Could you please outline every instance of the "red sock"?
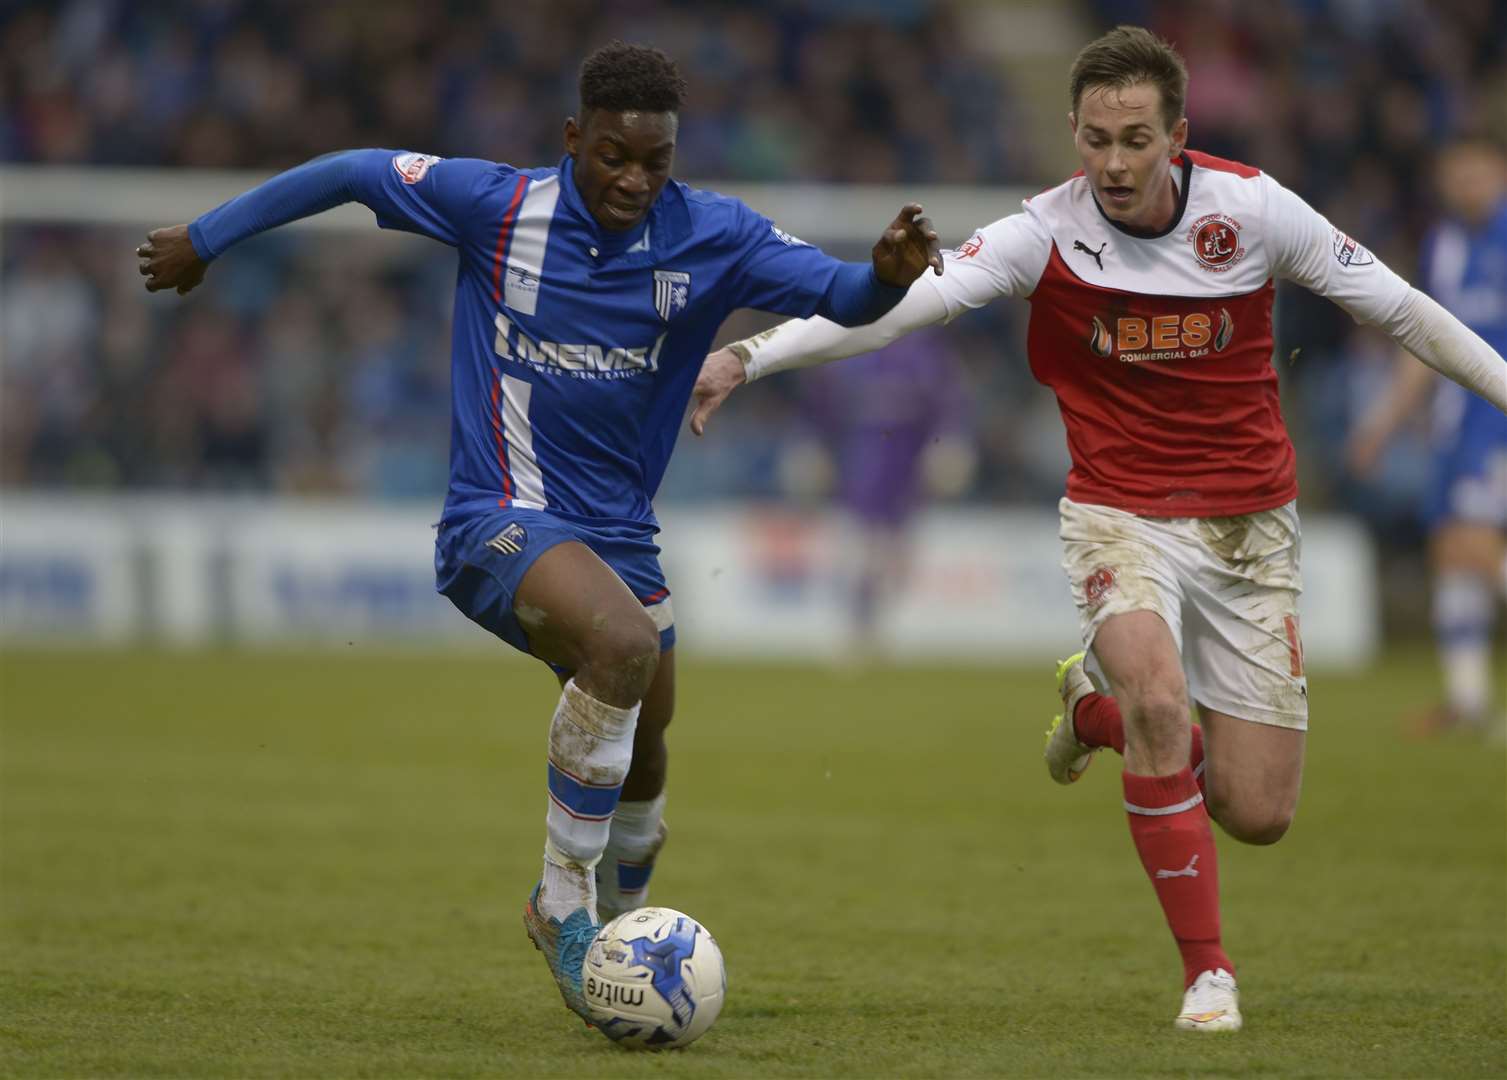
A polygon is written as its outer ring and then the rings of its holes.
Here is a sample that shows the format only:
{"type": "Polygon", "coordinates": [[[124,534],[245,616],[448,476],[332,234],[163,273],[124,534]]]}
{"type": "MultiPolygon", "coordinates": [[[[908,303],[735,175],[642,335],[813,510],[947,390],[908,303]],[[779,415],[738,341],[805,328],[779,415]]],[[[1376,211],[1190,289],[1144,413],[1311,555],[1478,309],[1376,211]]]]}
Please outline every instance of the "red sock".
{"type": "MultiPolygon", "coordinates": [[[[1076,707],[1073,720],[1075,733],[1080,742],[1092,747],[1109,747],[1124,756],[1124,728],[1122,716],[1116,698],[1093,691],[1081,698],[1076,707]]],[[[1206,794],[1204,763],[1203,733],[1200,726],[1193,724],[1191,732],[1191,748],[1189,764],[1197,783],[1201,794],[1206,794]]]]}
{"type": "Polygon", "coordinates": [[[1109,747],[1123,756],[1124,750],[1124,726],[1122,717],[1116,698],[1092,691],[1080,699],[1076,706],[1072,720],[1077,738],[1083,744],[1092,747],[1109,747]]]}
{"type": "Polygon", "coordinates": [[[1234,975],[1234,968],[1221,945],[1217,861],[1210,822],[1190,768],[1171,776],[1159,777],[1123,773],[1122,782],[1132,838],[1154,888],[1180,952],[1185,970],[1185,989],[1203,971],[1222,968],[1234,975]]]}

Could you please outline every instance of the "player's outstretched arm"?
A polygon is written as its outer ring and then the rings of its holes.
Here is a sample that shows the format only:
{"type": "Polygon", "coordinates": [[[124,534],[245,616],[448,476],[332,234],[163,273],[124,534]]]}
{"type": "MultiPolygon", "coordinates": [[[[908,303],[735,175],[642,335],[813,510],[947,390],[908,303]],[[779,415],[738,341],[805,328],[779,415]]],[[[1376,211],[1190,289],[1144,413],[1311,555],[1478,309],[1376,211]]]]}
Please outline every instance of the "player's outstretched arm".
{"type": "Polygon", "coordinates": [[[1266,177],[1268,225],[1275,275],[1295,282],[1339,304],[1360,324],[1374,325],[1424,364],[1507,412],[1507,363],[1494,348],[1438,303],[1391,271],[1379,258],[1332,225],[1297,196],[1266,177]]]}
{"type": "Polygon", "coordinates": [[[328,154],[280,174],[204,214],[188,224],[154,230],[137,252],[149,292],[175,288],[182,294],[199,285],[208,264],[234,244],[253,235],[348,202],[360,202],[372,209],[381,225],[420,233],[450,244],[457,243],[465,214],[473,204],[472,184],[491,163],[457,160],[443,161],[416,154],[397,154],[389,150],[367,149],[328,154]]]}
{"type": "Polygon", "coordinates": [[[689,426],[695,435],[703,435],[709,418],[738,386],[771,372],[815,365],[869,352],[883,347],[911,331],[947,320],[949,311],[941,294],[928,283],[916,281],[901,301],[875,322],[855,327],[845,327],[819,316],[788,321],[707,355],[693,390],[693,410],[689,426]]]}
{"type": "Polygon", "coordinates": [[[1488,401],[1503,413],[1507,413],[1507,360],[1475,332],[1430,297],[1416,289],[1410,289],[1408,296],[1392,318],[1379,324],[1400,345],[1429,367],[1488,401]]]}
{"type": "Polygon", "coordinates": [[[1052,245],[1051,236],[1027,213],[1013,214],[979,230],[967,244],[944,255],[937,254],[935,233],[914,203],[906,207],[874,248],[876,278],[880,263],[897,266],[894,272],[910,275],[911,285],[897,304],[876,319],[847,328],[821,316],[792,320],[708,355],[693,392],[692,432],[703,435],[708,419],[740,384],[771,373],[828,362],[880,349],[911,331],[950,320],[962,312],[983,306],[998,297],[1030,295],[1047,263],[1052,245]],[[946,267],[945,277],[924,274],[928,265],[940,275],[935,258],[946,267]]]}

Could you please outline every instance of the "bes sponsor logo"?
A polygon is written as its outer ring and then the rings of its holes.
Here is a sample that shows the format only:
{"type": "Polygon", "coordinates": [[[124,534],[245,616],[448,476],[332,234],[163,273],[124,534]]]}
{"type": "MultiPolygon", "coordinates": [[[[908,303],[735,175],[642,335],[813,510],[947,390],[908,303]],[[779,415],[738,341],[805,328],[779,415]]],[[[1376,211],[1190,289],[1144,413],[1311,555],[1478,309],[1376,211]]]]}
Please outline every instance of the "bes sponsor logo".
{"type": "Polygon", "coordinates": [[[1374,258],[1368,250],[1336,227],[1333,231],[1332,241],[1334,257],[1341,267],[1364,266],[1374,264],[1374,258]]]}
{"type": "Polygon", "coordinates": [[[628,986],[598,978],[594,975],[587,975],[585,988],[587,997],[603,1005],[614,1006],[639,1007],[644,1004],[646,997],[644,988],[640,986],[628,986]]]}
{"type": "Polygon", "coordinates": [[[412,185],[419,183],[424,177],[432,166],[443,159],[437,156],[414,153],[400,153],[393,158],[393,165],[405,184],[412,185]]]}
{"type": "Polygon", "coordinates": [[[1092,317],[1088,340],[1089,348],[1095,355],[1105,358],[1117,355],[1121,362],[1130,363],[1163,360],[1194,359],[1223,351],[1234,337],[1234,321],[1227,308],[1220,308],[1216,313],[1194,312],[1146,317],[1092,317]],[[1114,331],[1109,329],[1106,318],[1113,318],[1114,331]]]}
{"type": "Polygon", "coordinates": [[[1197,219],[1189,229],[1187,235],[1199,265],[1210,272],[1218,273],[1227,272],[1245,258],[1246,250],[1240,240],[1241,224],[1235,219],[1223,213],[1213,213],[1197,219]]]}
{"type": "Polygon", "coordinates": [[[1091,607],[1096,608],[1102,605],[1107,596],[1114,589],[1117,579],[1117,570],[1109,566],[1098,566],[1084,579],[1083,587],[1087,603],[1091,607]]]}
{"type": "Polygon", "coordinates": [[[974,258],[981,250],[984,245],[984,239],[980,233],[975,233],[971,238],[954,250],[958,258],[974,258]]]}

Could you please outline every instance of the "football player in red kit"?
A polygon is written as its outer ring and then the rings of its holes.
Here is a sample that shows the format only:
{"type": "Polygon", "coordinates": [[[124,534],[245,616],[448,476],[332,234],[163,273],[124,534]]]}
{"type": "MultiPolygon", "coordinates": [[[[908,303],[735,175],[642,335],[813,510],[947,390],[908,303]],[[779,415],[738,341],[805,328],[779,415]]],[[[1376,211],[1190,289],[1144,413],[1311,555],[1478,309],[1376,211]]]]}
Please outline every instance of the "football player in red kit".
{"type": "Polygon", "coordinates": [[[1496,350],[1288,190],[1256,168],[1187,150],[1186,69],[1175,49],[1145,29],[1121,26],[1085,47],[1071,69],[1069,122],[1084,169],[978,233],[946,257],[945,276],[924,275],[890,313],[871,325],[848,330],[820,318],[791,321],[709,356],[696,387],[695,432],[738,384],[769,373],[871,351],[919,327],[944,322],[1001,296],[1030,301],[1028,352],[1032,372],[1058,396],[1072,463],[1060,509],[1063,562],[1079,612],[1084,650],[1057,670],[1064,711],[1049,730],[1046,759],[1052,778],[1069,784],[1106,745],[1124,755],[1123,792],[1131,836],[1182,955],[1185,997],[1175,1025],[1196,1031],[1234,1031],[1242,1025],[1233,964],[1222,947],[1213,820],[1235,839],[1262,845],[1280,840],[1292,821],[1299,794],[1308,711],[1298,612],[1300,539],[1294,452],[1280,410],[1271,326],[1275,279],[1301,284],[1383,331],[1427,365],[1507,412],[1507,367],[1496,350]]]}

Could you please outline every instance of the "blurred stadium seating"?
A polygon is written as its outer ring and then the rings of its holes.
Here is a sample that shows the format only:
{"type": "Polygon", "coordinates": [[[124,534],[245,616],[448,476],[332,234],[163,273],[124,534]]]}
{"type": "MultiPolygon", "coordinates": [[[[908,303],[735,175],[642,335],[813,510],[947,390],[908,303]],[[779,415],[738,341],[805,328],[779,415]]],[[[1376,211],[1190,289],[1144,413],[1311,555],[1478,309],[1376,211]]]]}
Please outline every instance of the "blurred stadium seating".
{"type": "MultiPolygon", "coordinates": [[[[257,176],[332,149],[374,144],[543,164],[558,158],[560,121],[573,108],[575,64],[592,45],[615,36],[654,42],[678,57],[692,87],[675,172],[705,186],[792,182],[984,185],[1003,216],[1021,191],[1052,183],[1074,167],[1064,121],[1066,68],[1076,47],[1106,26],[1127,20],[1155,27],[1185,50],[1192,74],[1192,145],[1263,166],[1408,275],[1434,206],[1427,175],[1431,148],[1456,130],[1507,125],[1507,3],[1297,0],[1258,4],[1102,0],[1050,9],[1031,3],[782,0],[755,4],[666,0],[304,4],[14,0],[0,5],[0,146],[7,189],[43,182],[29,167],[140,167],[130,183],[168,197],[188,169],[244,169],[257,176]]],[[[360,231],[292,232],[257,239],[213,271],[211,288],[186,303],[142,293],[130,250],[150,221],[19,220],[0,211],[0,484],[13,491],[206,490],[438,500],[446,469],[450,256],[441,248],[360,231]]],[[[1391,557],[1409,558],[1420,541],[1412,512],[1425,474],[1423,433],[1393,447],[1377,480],[1361,484],[1343,473],[1343,436],[1387,374],[1389,353],[1330,304],[1285,289],[1279,308],[1278,368],[1303,471],[1305,507],[1361,515],[1391,557]]],[[[997,304],[952,328],[976,405],[979,461],[966,501],[1050,507],[1060,492],[1065,460],[1055,408],[1024,367],[1022,306],[997,304]]],[[[680,455],[661,495],[666,502],[780,495],[778,454],[802,423],[795,381],[772,380],[737,398],[710,441],[680,455]]],[[[863,250],[846,234],[813,238],[851,256],[863,250]]],[[[1389,595],[1403,613],[1419,598],[1404,587],[1389,595]]],[[[176,220],[207,209],[184,196],[176,220]]]]}

